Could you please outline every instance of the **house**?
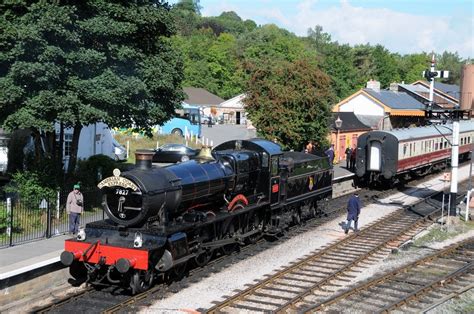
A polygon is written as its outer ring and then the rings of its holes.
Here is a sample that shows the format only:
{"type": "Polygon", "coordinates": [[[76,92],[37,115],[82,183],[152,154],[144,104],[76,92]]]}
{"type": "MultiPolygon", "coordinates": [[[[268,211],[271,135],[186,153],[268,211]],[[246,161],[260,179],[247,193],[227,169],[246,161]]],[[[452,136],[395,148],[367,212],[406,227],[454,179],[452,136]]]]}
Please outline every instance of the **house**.
{"type": "Polygon", "coordinates": [[[184,101],[188,105],[200,107],[204,115],[209,116],[211,115],[215,117],[217,116],[217,108],[224,100],[216,95],[211,93],[205,89],[202,88],[186,87],[183,90],[187,97],[184,101]]]}
{"type": "Polygon", "coordinates": [[[223,116],[224,123],[239,124],[247,124],[245,105],[242,100],[245,98],[245,94],[240,94],[232,98],[221,103],[218,110],[219,114],[223,116]]]}
{"type": "Polygon", "coordinates": [[[425,106],[423,103],[405,92],[390,90],[380,90],[380,82],[372,80],[367,83],[367,87],[355,93],[336,104],[333,108],[332,112],[353,112],[362,123],[374,129],[384,130],[388,129],[406,127],[413,125],[424,125],[425,121],[425,114],[423,110],[425,106]]]}
{"type": "Polygon", "coordinates": [[[372,128],[362,123],[353,112],[340,112],[336,113],[332,113],[330,124],[330,141],[334,146],[335,154],[335,158],[336,162],[346,159],[345,152],[346,148],[350,147],[354,148],[357,144],[357,140],[359,136],[364,133],[372,130],[372,128]],[[339,127],[336,125],[339,124],[339,127]]]}

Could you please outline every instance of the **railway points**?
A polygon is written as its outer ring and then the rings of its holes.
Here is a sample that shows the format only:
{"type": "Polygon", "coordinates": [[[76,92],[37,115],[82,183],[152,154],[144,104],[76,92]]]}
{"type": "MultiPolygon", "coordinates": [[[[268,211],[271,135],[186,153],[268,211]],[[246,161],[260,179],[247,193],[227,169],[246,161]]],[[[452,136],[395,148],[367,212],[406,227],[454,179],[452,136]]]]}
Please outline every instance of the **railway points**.
{"type": "MultiPolygon", "coordinates": [[[[322,249],[270,276],[266,279],[240,292],[207,311],[207,313],[232,312],[234,310],[245,310],[257,312],[275,312],[296,311],[300,310],[297,304],[303,302],[307,297],[316,294],[322,298],[353,276],[354,269],[364,264],[369,264],[384,257],[392,248],[396,247],[431,223],[430,216],[423,217],[405,209],[399,209],[390,215],[379,220],[353,235],[322,249]]],[[[439,209],[422,201],[413,207],[430,207],[433,215],[439,209]]]]}
{"type": "Polygon", "coordinates": [[[464,241],[455,244],[421,259],[358,285],[350,287],[345,291],[323,301],[310,300],[314,305],[309,305],[302,302],[298,308],[298,312],[312,313],[321,311],[328,312],[334,311],[338,312],[350,308],[355,311],[372,312],[386,312],[399,311],[404,313],[409,312],[425,312],[434,308],[431,304],[437,305],[439,299],[443,299],[443,296],[448,296],[460,290],[472,289],[472,282],[474,278],[474,236],[464,241]]]}

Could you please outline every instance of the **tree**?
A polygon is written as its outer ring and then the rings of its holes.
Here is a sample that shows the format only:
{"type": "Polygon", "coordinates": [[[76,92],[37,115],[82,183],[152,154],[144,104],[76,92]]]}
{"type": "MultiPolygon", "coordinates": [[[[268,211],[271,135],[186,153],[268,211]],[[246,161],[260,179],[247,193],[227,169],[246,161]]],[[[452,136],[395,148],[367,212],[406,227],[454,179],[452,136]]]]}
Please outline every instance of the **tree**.
{"type": "Polygon", "coordinates": [[[179,10],[186,11],[194,13],[198,15],[202,14],[201,13],[200,11],[202,7],[200,5],[200,0],[180,0],[177,4],[176,2],[175,8],[179,10]]]}
{"type": "Polygon", "coordinates": [[[387,87],[393,82],[399,82],[400,78],[398,72],[396,60],[394,55],[390,53],[387,49],[380,45],[376,45],[372,52],[372,56],[374,67],[375,65],[374,78],[380,81],[382,87],[387,87]]]}
{"type": "Polygon", "coordinates": [[[399,74],[401,78],[405,83],[410,84],[414,82],[419,80],[423,80],[422,73],[429,66],[429,62],[430,58],[426,53],[420,53],[418,54],[411,54],[403,56],[399,58],[398,63],[399,74]]]}
{"type": "Polygon", "coordinates": [[[334,99],[330,86],[330,78],[317,67],[311,59],[300,59],[292,62],[281,60],[277,62],[269,61],[260,65],[253,73],[247,85],[247,95],[244,101],[249,116],[261,136],[271,140],[276,139],[287,148],[301,149],[306,141],[314,140],[321,144],[327,142],[329,111],[334,99]]]}
{"type": "Polygon", "coordinates": [[[314,26],[314,30],[311,28],[308,29],[307,34],[308,37],[311,41],[314,47],[318,52],[322,52],[322,51],[327,44],[331,43],[331,38],[330,34],[323,32],[323,27],[319,25],[314,26]]]}
{"type": "Polygon", "coordinates": [[[442,82],[449,84],[455,84],[460,85],[461,69],[463,62],[461,58],[457,52],[453,53],[445,51],[442,54],[436,55],[436,59],[437,63],[436,66],[437,70],[443,70],[450,71],[449,77],[445,79],[441,79],[442,82]]]}
{"type": "Polygon", "coordinates": [[[54,144],[54,122],[60,122],[65,126],[74,128],[69,170],[73,171],[75,166],[79,136],[83,125],[103,121],[111,127],[135,127],[151,134],[151,127],[168,120],[184,96],[180,90],[182,78],[182,63],[179,53],[173,49],[168,37],[174,33],[173,21],[168,6],[156,1],[119,2],[102,0],[77,2],[61,1],[32,3],[24,0],[2,5],[0,27],[8,31],[0,39],[0,45],[3,49],[0,58],[2,75],[0,79],[0,121],[7,129],[31,128],[36,135],[45,130],[54,144]]]}

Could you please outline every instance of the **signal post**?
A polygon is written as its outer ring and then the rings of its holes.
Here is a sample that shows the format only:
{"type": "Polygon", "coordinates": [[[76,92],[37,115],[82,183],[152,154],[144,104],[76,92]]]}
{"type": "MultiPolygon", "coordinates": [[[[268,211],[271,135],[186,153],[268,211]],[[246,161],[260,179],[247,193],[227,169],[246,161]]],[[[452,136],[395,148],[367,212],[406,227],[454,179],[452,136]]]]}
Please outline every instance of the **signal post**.
{"type": "Polygon", "coordinates": [[[470,110],[461,110],[458,104],[453,108],[442,108],[438,106],[434,100],[434,78],[447,78],[449,75],[449,71],[435,71],[435,59],[433,53],[430,69],[423,72],[423,76],[430,82],[429,98],[429,102],[426,106],[425,111],[425,117],[434,124],[446,123],[448,120],[452,120],[452,136],[451,145],[452,149],[451,154],[451,172],[449,212],[449,216],[454,217],[456,216],[456,201],[458,189],[458,175],[459,153],[459,121],[462,119],[470,119],[470,110]]]}

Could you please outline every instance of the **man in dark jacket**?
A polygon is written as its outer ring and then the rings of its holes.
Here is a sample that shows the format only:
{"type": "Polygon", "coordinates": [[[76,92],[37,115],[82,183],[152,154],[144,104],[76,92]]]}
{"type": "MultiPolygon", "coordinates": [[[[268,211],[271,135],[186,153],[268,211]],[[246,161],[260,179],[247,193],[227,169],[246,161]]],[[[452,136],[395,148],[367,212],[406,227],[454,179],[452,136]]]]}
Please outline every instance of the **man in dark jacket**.
{"type": "Polygon", "coordinates": [[[330,148],[325,151],[325,153],[329,159],[329,162],[332,169],[333,166],[335,154],[334,149],[334,144],[331,144],[330,148]]]}
{"type": "Polygon", "coordinates": [[[351,169],[350,167],[351,163],[351,159],[352,149],[351,147],[347,147],[345,151],[346,159],[346,167],[347,169],[351,169]]]}
{"type": "Polygon", "coordinates": [[[350,228],[352,220],[353,222],[354,220],[354,232],[358,232],[358,220],[360,213],[361,208],[361,204],[358,193],[356,192],[350,198],[348,202],[347,209],[348,213],[347,218],[347,222],[345,228],[345,234],[347,234],[350,228]]]}
{"type": "Polygon", "coordinates": [[[350,159],[350,171],[353,171],[354,173],[355,169],[356,155],[357,149],[354,147],[351,152],[350,159]]]}

